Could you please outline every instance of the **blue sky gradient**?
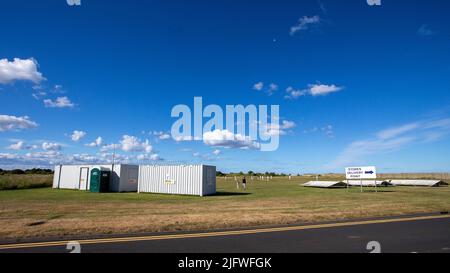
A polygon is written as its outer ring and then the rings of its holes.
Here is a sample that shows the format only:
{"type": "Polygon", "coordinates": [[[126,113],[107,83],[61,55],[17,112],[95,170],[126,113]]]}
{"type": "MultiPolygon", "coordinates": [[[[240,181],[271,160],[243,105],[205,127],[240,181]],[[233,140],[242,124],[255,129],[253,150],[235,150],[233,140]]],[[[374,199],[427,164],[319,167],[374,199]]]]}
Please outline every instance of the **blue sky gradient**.
{"type": "Polygon", "coordinates": [[[36,61],[37,70],[45,79],[6,78],[5,71],[0,70],[0,141],[0,168],[44,166],[60,163],[94,163],[110,161],[112,151],[104,145],[117,144],[118,160],[146,164],[179,162],[212,164],[224,171],[272,171],[290,173],[321,172],[342,172],[345,165],[376,165],[383,172],[421,172],[450,171],[450,22],[448,1],[382,1],[382,6],[370,6],[363,0],[339,1],[335,0],[283,1],[200,1],[144,1],[140,0],[120,1],[82,0],[80,6],[68,6],[65,0],[34,1],[17,0],[0,2],[2,34],[0,38],[0,59],[5,67],[12,67],[13,58],[36,61]],[[166,137],[175,119],[170,116],[171,108],[178,104],[192,105],[194,96],[202,96],[205,104],[280,105],[280,120],[291,124],[283,129],[279,150],[267,152],[204,145],[202,141],[177,142],[166,137]],[[314,96],[310,88],[314,86],[330,91],[334,85],[338,90],[314,96]],[[133,148],[119,143],[125,136],[134,137],[133,148]],[[305,95],[287,99],[289,86],[305,95]],[[86,132],[85,136],[75,142],[71,137],[74,131],[86,132]],[[26,117],[35,124],[16,127],[26,117]],[[266,90],[272,82],[279,88],[271,94],[266,90]],[[87,147],[99,137],[103,138],[100,144],[87,147]],[[261,90],[255,90],[254,85],[261,82],[265,84],[261,90]],[[58,98],[67,98],[59,103],[55,103],[58,98]]]}

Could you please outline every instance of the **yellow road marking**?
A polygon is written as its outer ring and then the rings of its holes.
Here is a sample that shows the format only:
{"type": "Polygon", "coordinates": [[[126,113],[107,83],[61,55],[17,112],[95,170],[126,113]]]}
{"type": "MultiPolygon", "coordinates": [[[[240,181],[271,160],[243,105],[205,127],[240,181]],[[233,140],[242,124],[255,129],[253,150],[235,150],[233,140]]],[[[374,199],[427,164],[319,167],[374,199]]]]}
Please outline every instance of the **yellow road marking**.
{"type": "MultiPolygon", "coordinates": [[[[386,219],[350,222],[323,224],[271,228],[266,228],[247,230],[226,231],[220,232],[194,233],[190,234],[158,235],[135,237],[109,238],[101,239],[75,240],[82,245],[132,242],[162,240],[181,239],[197,238],[216,237],[225,236],[242,235],[268,233],[290,231],[294,231],[320,229],[329,228],[377,224],[390,223],[407,222],[414,221],[450,218],[450,215],[441,215],[437,216],[427,216],[404,218],[386,219]]],[[[14,244],[0,245],[0,250],[46,247],[62,246],[66,246],[71,240],[65,241],[44,242],[36,243],[28,243],[14,244]]]]}

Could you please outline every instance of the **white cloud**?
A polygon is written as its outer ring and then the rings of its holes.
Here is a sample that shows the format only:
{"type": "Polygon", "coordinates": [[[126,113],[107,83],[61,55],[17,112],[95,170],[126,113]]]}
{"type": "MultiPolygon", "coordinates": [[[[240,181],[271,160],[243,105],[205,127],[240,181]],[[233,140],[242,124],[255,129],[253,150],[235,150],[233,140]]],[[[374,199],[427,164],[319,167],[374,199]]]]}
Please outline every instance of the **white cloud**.
{"type": "Polygon", "coordinates": [[[305,90],[299,90],[295,89],[292,87],[288,87],[286,90],[286,91],[288,95],[285,96],[286,99],[296,99],[307,94],[307,91],[305,90]]]}
{"type": "Polygon", "coordinates": [[[154,131],[153,134],[154,136],[158,137],[159,140],[167,140],[171,138],[171,136],[169,134],[162,131],[158,132],[159,131],[154,131]]]}
{"type": "Polygon", "coordinates": [[[269,86],[268,91],[267,91],[269,95],[271,95],[275,92],[278,91],[279,87],[277,84],[271,83],[269,86]]]}
{"type": "Polygon", "coordinates": [[[121,143],[121,149],[126,152],[144,152],[148,154],[152,152],[153,148],[151,144],[150,144],[148,140],[146,140],[142,142],[136,137],[132,136],[124,135],[120,143],[121,143]]]}
{"type": "Polygon", "coordinates": [[[11,144],[11,145],[7,147],[7,149],[20,151],[21,150],[31,150],[36,149],[39,147],[36,145],[25,145],[27,144],[23,141],[18,141],[17,143],[11,144]]]}
{"type": "Polygon", "coordinates": [[[72,141],[77,142],[78,142],[87,135],[87,133],[83,131],[80,131],[76,130],[72,133],[71,137],[72,141]]]}
{"type": "Polygon", "coordinates": [[[64,159],[63,155],[55,151],[47,151],[45,152],[38,152],[28,153],[24,155],[11,153],[0,153],[0,165],[5,166],[11,166],[15,168],[44,167],[49,168],[53,165],[63,163],[64,159]]]}
{"type": "Polygon", "coordinates": [[[296,126],[295,122],[291,121],[283,120],[281,124],[268,124],[265,131],[265,134],[269,136],[274,136],[278,135],[279,136],[286,135],[288,130],[295,128],[296,126]]]}
{"type": "Polygon", "coordinates": [[[297,24],[291,27],[290,31],[290,35],[292,36],[296,34],[297,32],[301,31],[308,30],[311,26],[319,24],[321,20],[319,16],[317,14],[316,16],[308,17],[309,16],[304,16],[299,19],[297,24]]]}
{"type": "Polygon", "coordinates": [[[282,123],[282,129],[291,129],[295,127],[296,127],[296,126],[295,122],[286,120],[283,120],[282,123]]]}
{"type": "MultiPolygon", "coordinates": [[[[274,95],[272,94],[279,90],[279,86],[277,84],[273,83],[272,83],[270,84],[269,84],[265,91],[269,96],[274,95]]],[[[265,86],[266,85],[262,82],[261,82],[254,84],[253,89],[257,91],[263,91],[265,86]]]]}
{"type": "Polygon", "coordinates": [[[363,164],[367,156],[378,154],[393,152],[403,148],[404,146],[415,143],[425,143],[439,140],[450,133],[450,119],[442,119],[436,120],[420,121],[386,129],[381,131],[376,134],[375,138],[355,141],[348,145],[342,153],[331,164],[332,167],[343,167],[351,165],[356,165],[363,164]]]}
{"type": "Polygon", "coordinates": [[[43,98],[47,95],[47,93],[43,91],[38,91],[40,92],[33,93],[32,96],[34,99],[39,100],[43,98]]]}
{"type": "Polygon", "coordinates": [[[102,137],[99,137],[93,142],[85,145],[88,147],[100,147],[102,145],[103,141],[102,137]]]}
{"type": "Polygon", "coordinates": [[[425,24],[423,25],[418,29],[417,33],[419,36],[426,37],[432,36],[434,34],[434,30],[433,32],[428,25],[425,24]]]}
{"type": "Polygon", "coordinates": [[[407,124],[402,126],[396,127],[391,128],[387,129],[381,131],[377,134],[378,138],[383,139],[389,139],[416,129],[419,128],[420,124],[418,123],[410,123],[412,124],[407,124]]]}
{"type": "Polygon", "coordinates": [[[153,161],[157,161],[161,160],[160,156],[157,154],[152,154],[150,157],[151,160],[153,161]]]}
{"type": "Polygon", "coordinates": [[[227,130],[216,130],[212,132],[208,132],[204,133],[203,138],[204,143],[209,146],[220,147],[230,148],[253,149],[260,149],[260,144],[252,140],[248,137],[238,134],[234,134],[227,130]]]}
{"type": "Polygon", "coordinates": [[[103,147],[99,150],[102,152],[105,152],[112,151],[116,148],[122,146],[118,144],[111,144],[107,145],[101,146],[103,147]]]}
{"type": "Polygon", "coordinates": [[[22,117],[11,116],[5,115],[0,115],[0,132],[8,131],[12,131],[24,129],[30,129],[38,127],[38,124],[28,119],[30,118],[26,116],[22,117]]]}
{"type": "Polygon", "coordinates": [[[221,151],[217,149],[213,151],[213,153],[216,157],[217,156],[221,154],[221,151]]]}
{"type": "Polygon", "coordinates": [[[334,130],[333,126],[332,125],[328,125],[326,126],[322,128],[321,127],[321,131],[325,133],[329,138],[333,138],[335,137],[334,130]]]}
{"type": "Polygon", "coordinates": [[[152,155],[146,154],[141,154],[137,156],[136,159],[140,161],[160,161],[162,160],[158,154],[150,154],[152,155]]]}
{"type": "Polygon", "coordinates": [[[344,88],[335,85],[315,84],[311,84],[313,85],[309,85],[309,93],[313,96],[326,95],[332,93],[341,91],[344,88]]]}
{"type": "Polygon", "coordinates": [[[59,97],[54,101],[50,99],[45,99],[44,102],[45,107],[50,108],[72,108],[76,105],[70,101],[72,100],[65,96],[63,97],[59,97]]]}
{"type": "Polygon", "coordinates": [[[254,84],[253,89],[258,91],[262,91],[264,87],[264,83],[263,82],[259,82],[259,83],[254,84]]]}
{"type": "Polygon", "coordinates": [[[162,134],[164,135],[160,135],[159,138],[161,140],[167,140],[171,138],[172,137],[168,134],[162,134]]]}
{"type": "Polygon", "coordinates": [[[53,143],[45,142],[42,145],[42,149],[48,151],[59,151],[63,148],[62,147],[60,144],[56,143],[53,143]]]}
{"type": "Polygon", "coordinates": [[[15,81],[30,81],[36,84],[38,84],[45,79],[42,74],[38,70],[38,64],[36,60],[32,58],[28,59],[23,59],[16,58],[11,62],[7,59],[0,59],[0,84],[6,84],[11,83],[15,81]]]}
{"type": "Polygon", "coordinates": [[[308,88],[302,90],[300,89],[296,89],[292,87],[288,87],[286,90],[287,96],[286,94],[285,99],[297,99],[303,96],[309,95],[314,96],[323,96],[343,90],[344,88],[333,84],[331,85],[322,84],[318,83],[319,84],[310,84],[309,83],[308,88]]]}

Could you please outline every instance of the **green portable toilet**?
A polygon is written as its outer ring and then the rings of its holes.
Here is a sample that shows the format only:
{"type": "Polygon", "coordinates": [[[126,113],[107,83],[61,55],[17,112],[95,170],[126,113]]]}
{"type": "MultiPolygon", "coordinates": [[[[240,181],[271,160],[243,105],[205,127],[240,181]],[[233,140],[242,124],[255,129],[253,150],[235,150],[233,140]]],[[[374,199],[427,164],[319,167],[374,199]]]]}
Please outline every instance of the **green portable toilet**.
{"type": "Polygon", "coordinates": [[[111,174],[111,172],[98,169],[99,168],[95,168],[91,170],[90,188],[90,192],[97,193],[101,193],[108,192],[109,190],[109,186],[111,174]]]}

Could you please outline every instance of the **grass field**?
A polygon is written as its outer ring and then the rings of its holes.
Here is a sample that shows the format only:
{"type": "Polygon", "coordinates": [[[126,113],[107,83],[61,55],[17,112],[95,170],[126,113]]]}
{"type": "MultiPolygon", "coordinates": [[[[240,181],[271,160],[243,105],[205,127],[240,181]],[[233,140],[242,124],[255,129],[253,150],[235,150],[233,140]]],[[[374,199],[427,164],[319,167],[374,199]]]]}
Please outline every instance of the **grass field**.
{"type": "Polygon", "coordinates": [[[7,190],[24,189],[37,188],[52,187],[53,175],[46,175],[30,174],[24,175],[7,174],[3,175],[0,175],[0,190],[7,190]]]}
{"type": "Polygon", "coordinates": [[[311,178],[296,178],[290,181],[286,178],[276,178],[270,182],[253,181],[249,183],[247,192],[237,191],[235,182],[229,179],[226,183],[223,178],[218,178],[218,195],[209,197],[198,197],[149,194],[94,194],[87,192],[45,189],[31,189],[11,191],[0,191],[0,239],[58,236],[70,236],[94,234],[106,234],[136,232],[151,232],[189,230],[206,230],[280,224],[310,223],[328,220],[337,220],[370,217],[391,216],[415,213],[446,211],[450,209],[450,188],[422,188],[406,187],[386,188],[377,193],[370,191],[361,194],[358,188],[350,189],[317,189],[300,187],[301,183],[307,182],[311,178]]]}

